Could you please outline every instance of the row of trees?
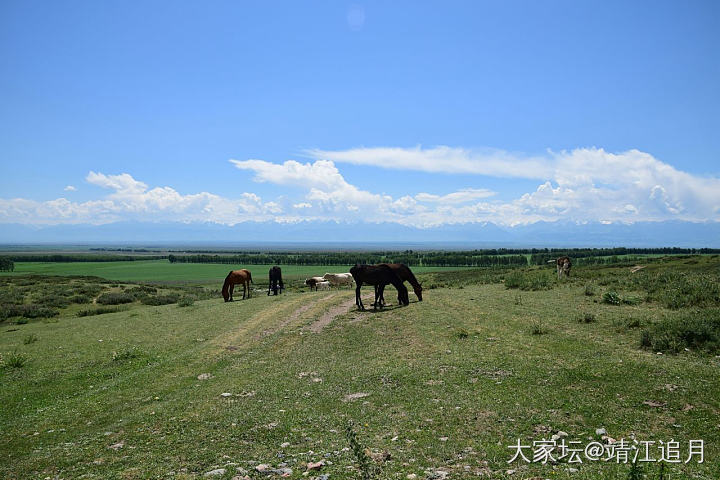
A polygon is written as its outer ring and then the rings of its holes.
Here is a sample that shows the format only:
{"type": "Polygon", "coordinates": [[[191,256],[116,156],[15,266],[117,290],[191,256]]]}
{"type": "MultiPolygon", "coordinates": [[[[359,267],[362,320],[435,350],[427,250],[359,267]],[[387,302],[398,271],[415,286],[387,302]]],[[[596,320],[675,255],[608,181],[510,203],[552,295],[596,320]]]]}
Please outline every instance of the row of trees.
{"type": "Polygon", "coordinates": [[[403,263],[410,266],[475,266],[479,267],[500,266],[524,266],[528,265],[526,255],[477,255],[464,252],[380,253],[356,253],[333,252],[329,253],[299,253],[216,255],[169,255],[168,260],[172,263],[212,263],[242,265],[262,264],[291,265],[352,265],[358,263],[374,264],[379,263],[403,263]]]}
{"type": "Polygon", "coordinates": [[[0,257],[0,271],[10,271],[10,272],[14,271],[14,263],[10,258],[4,257],[0,257]]]}

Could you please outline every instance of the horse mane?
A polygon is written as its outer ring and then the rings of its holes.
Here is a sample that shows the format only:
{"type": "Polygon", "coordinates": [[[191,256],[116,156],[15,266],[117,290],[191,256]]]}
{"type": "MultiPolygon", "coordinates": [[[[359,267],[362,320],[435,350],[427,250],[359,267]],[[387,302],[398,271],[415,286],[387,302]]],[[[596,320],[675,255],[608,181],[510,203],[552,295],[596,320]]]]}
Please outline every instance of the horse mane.
{"type": "Polygon", "coordinates": [[[414,289],[422,289],[421,285],[420,284],[412,272],[409,267],[408,268],[405,264],[401,264],[401,268],[406,274],[408,278],[409,283],[413,286],[414,289]]]}
{"type": "Polygon", "coordinates": [[[222,289],[222,296],[226,301],[229,297],[229,291],[230,281],[233,271],[231,270],[226,277],[222,289]]]}

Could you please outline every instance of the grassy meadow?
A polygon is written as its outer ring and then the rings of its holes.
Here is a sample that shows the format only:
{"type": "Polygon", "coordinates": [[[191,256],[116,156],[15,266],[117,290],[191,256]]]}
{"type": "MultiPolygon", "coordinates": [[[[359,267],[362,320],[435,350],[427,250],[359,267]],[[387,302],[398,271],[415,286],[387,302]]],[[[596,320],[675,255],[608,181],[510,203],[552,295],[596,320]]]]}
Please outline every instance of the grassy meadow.
{"type": "MultiPolygon", "coordinates": [[[[415,270],[424,286],[424,300],[402,308],[392,305],[381,311],[356,311],[352,289],[310,292],[296,284],[283,296],[269,297],[259,292],[249,300],[224,303],[216,291],[229,266],[118,261],[124,265],[68,264],[16,264],[16,273],[0,276],[0,302],[8,313],[0,321],[0,478],[177,478],[386,478],[601,479],[720,479],[720,257],[687,256],[655,259],[633,274],[629,265],[574,268],[570,279],[557,280],[552,266],[513,269],[415,270]],[[705,463],[640,464],[639,469],[612,461],[536,463],[509,462],[518,439],[525,444],[559,435],[573,441],[610,443],[614,440],[679,441],[684,462],[689,440],[703,439],[705,463]],[[308,463],[325,463],[308,472],[308,463]]],[[[333,268],[286,266],[282,273],[295,280],[333,268]]],[[[263,287],[268,267],[253,264],[258,289],[263,287]]]]}
{"type": "MultiPolygon", "coordinates": [[[[222,284],[225,277],[231,269],[246,268],[252,272],[255,283],[261,284],[267,281],[268,270],[273,265],[236,265],[189,263],[171,263],[166,260],[140,260],[136,261],[57,263],[53,262],[16,262],[14,272],[0,272],[0,276],[5,275],[71,275],[94,276],[117,281],[134,282],[186,283],[208,285],[222,284]]],[[[337,273],[349,271],[350,265],[326,265],[318,266],[282,265],[283,279],[289,282],[299,282],[310,276],[321,275],[327,272],[337,273]]],[[[448,267],[416,267],[415,272],[450,270],[448,267]]]]}

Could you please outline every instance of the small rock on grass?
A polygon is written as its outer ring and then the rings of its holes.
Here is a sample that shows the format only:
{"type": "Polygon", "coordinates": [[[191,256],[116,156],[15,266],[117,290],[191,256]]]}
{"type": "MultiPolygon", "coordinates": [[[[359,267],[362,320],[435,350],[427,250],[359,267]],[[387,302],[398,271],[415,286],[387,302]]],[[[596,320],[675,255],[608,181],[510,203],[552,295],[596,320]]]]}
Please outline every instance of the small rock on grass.
{"type": "Polygon", "coordinates": [[[218,468],[207,472],[204,475],[204,477],[208,477],[221,476],[225,474],[226,473],[226,469],[222,468],[218,468]]]}
{"type": "Polygon", "coordinates": [[[214,377],[213,376],[213,375],[209,373],[203,373],[197,376],[198,381],[199,380],[207,380],[214,377]]]}
{"type": "Polygon", "coordinates": [[[349,394],[344,397],[345,402],[346,401],[351,401],[369,396],[371,394],[363,392],[359,392],[357,393],[349,394]]]}
{"type": "Polygon", "coordinates": [[[324,461],[321,461],[317,462],[308,462],[307,465],[307,469],[308,471],[319,470],[324,466],[325,466],[325,462],[324,461]]]}

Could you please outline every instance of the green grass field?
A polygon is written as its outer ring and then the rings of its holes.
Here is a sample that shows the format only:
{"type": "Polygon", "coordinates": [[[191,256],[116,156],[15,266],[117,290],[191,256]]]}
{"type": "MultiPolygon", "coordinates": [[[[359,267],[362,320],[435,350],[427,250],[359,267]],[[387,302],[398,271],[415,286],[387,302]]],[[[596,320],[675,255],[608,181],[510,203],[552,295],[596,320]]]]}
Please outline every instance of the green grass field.
{"type": "MultiPolygon", "coordinates": [[[[235,265],[215,264],[171,263],[166,260],[152,260],[148,261],[88,262],[64,263],[38,262],[16,262],[14,273],[0,272],[0,275],[21,275],[26,274],[49,275],[77,275],[96,276],[112,280],[139,282],[186,283],[208,285],[221,284],[228,272],[232,269],[246,268],[250,270],[256,283],[266,282],[269,268],[273,265],[235,265]]],[[[327,272],[337,273],[349,271],[350,265],[310,266],[282,265],[283,277],[292,283],[311,276],[322,275],[327,272]]],[[[451,270],[446,267],[416,267],[415,272],[451,270]]]]}
{"type": "MultiPolygon", "coordinates": [[[[0,478],[200,478],[214,470],[219,478],[281,478],[257,471],[259,464],[291,470],[290,478],[361,478],[361,462],[351,448],[344,431],[350,423],[360,443],[359,456],[370,454],[368,473],[374,478],[606,479],[660,478],[660,463],[643,464],[641,476],[632,477],[630,465],[603,461],[545,464],[507,461],[513,456],[509,445],[538,441],[563,431],[572,442],[603,441],[595,430],[603,427],[614,440],[679,441],[684,462],[689,440],[704,439],[705,463],[665,464],[664,478],[720,479],[720,352],[711,344],[693,343],[687,352],[661,354],[640,347],[641,331],[691,314],[718,323],[720,260],[715,256],[654,263],[635,275],[626,267],[590,267],[573,270],[573,277],[558,282],[551,267],[517,271],[477,270],[424,272],[420,277],[426,288],[422,303],[411,294],[410,306],[358,312],[351,289],[315,292],[297,289],[278,297],[260,296],[227,304],[218,298],[198,300],[191,306],[126,304],[120,312],[77,318],[77,306],[62,308],[58,317],[20,322],[12,317],[0,323],[0,478]],[[618,306],[603,301],[611,290],[622,300],[618,306]],[[326,464],[304,477],[308,461],[326,464]]],[[[110,265],[115,281],[168,281],[169,272],[185,280],[205,282],[216,270],[222,275],[229,266],[128,262],[127,266],[110,265]],[[146,274],[133,271],[141,263],[146,274]]],[[[16,299],[42,291],[42,280],[17,273],[4,278],[3,296],[16,299]]],[[[66,273],[101,275],[102,265],[61,264],[66,273]]],[[[66,286],[92,281],[69,279],[58,284],[52,295],[61,295],[66,286]]],[[[102,284],[99,288],[121,290],[122,284],[102,284]]],[[[313,274],[330,269],[316,266],[313,274]]],[[[307,269],[291,273],[303,277],[307,269]]],[[[265,274],[267,267],[252,266],[265,274]]]]}

